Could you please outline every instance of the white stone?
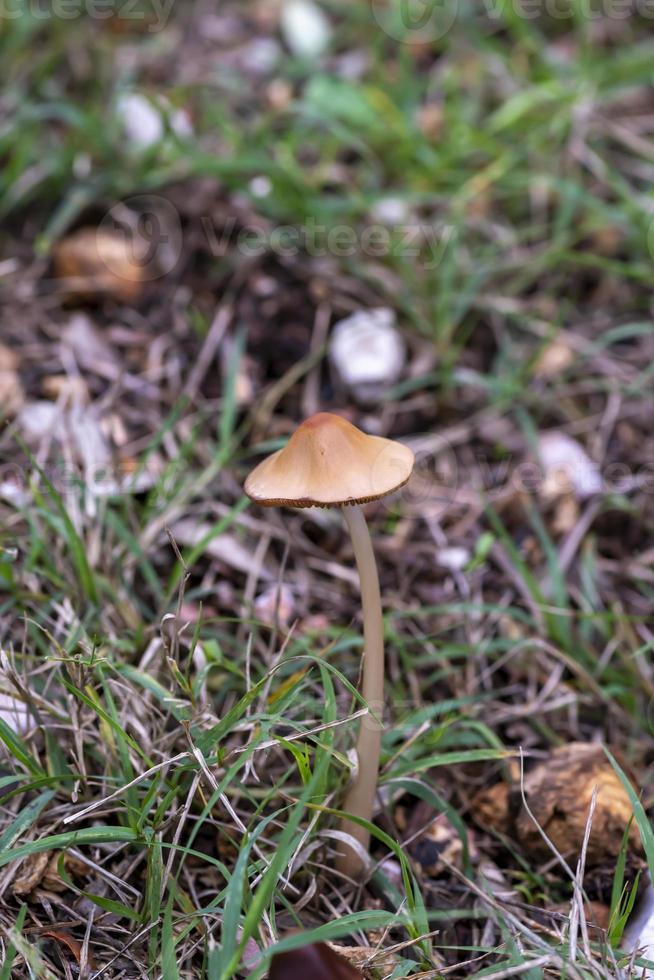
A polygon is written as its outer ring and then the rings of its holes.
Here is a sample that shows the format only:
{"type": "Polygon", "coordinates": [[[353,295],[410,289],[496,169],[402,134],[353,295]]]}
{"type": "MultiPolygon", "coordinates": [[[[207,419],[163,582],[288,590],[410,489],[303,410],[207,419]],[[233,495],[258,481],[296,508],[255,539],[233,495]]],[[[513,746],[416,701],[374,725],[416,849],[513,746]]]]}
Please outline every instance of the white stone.
{"type": "Polygon", "coordinates": [[[437,550],[436,560],[439,565],[451,571],[460,571],[467,565],[471,558],[470,554],[464,547],[450,547],[437,550]]]}
{"type": "Polygon", "coordinates": [[[330,43],[332,32],[330,22],[321,8],[311,0],[285,0],[281,12],[280,27],[283,38],[292,53],[299,57],[308,58],[314,58],[324,53],[330,43]]]}
{"type": "Polygon", "coordinates": [[[255,177],[250,181],[249,188],[253,196],[259,198],[264,198],[270,195],[272,188],[272,183],[268,177],[264,175],[260,175],[255,177]]]}
{"type": "Polygon", "coordinates": [[[396,197],[387,197],[379,200],[371,207],[371,217],[376,221],[387,226],[395,226],[403,224],[409,220],[410,214],[410,209],[407,203],[404,199],[396,197]]]}
{"type": "Polygon", "coordinates": [[[355,399],[365,404],[377,400],[399,377],[404,366],[406,353],[403,341],[395,325],[395,316],[392,310],[384,307],[372,310],[357,312],[338,323],[333,329],[329,347],[330,361],[342,383],[349,388],[355,399]]]}
{"type": "Polygon", "coordinates": [[[601,492],[602,482],[600,471],[581,445],[565,433],[558,431],[551,431],[541,435],[538,440],[538,453],[544,473],[543,493],[547,496],[554,497],[570,492],[581,499],[601,492]]]}
{"type": "Polygon", "coordinates": [[[179,109],[172,109],[167,100],[160,98],[155,101],[138,92],[127,92],[118,97],[117,112],[129,142],[143,149],[148,148],[160,142],[165,136],[167,120],[171,130],[180,137],[189,137],[194,133],[187,113],[179,109]]]}

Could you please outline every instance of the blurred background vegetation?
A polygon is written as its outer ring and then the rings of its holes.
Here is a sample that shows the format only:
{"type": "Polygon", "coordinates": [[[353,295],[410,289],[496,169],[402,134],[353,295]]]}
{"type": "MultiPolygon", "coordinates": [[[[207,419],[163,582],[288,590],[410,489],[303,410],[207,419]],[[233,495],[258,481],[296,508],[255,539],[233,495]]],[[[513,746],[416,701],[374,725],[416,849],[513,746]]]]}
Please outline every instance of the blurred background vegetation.
{"type": "Polygon", "coordinates": [[[271,947],[292,927],[391,956],[369,976],[507,975],[638,976],[620,949],[624,912],[646,867],[617,835],[586,880],[591,940],[576,947],[568,930],[570,878],[492,820],[477,795],[519,775],[518,745],[534,763],[570,742],[607,742],[641,791],[643,835],[652,801],[653,491],[654,7],[645,1],[389,3],[271,0],[235,3],[5,0],[0,19],[0,618],[3,773],[0,779],[0,911],[6,959],[0,977],[61,976],[90,962],[89,953],[43,932],[54,928],[92,946],[91,960],[109,976],[264,976],[271,947]],[[418,452],[418,482],[390,503],[370,505],[385,599],[390,681],[374,877],[352,894],[333,870],[331,833],[355,723],[347,720],[360,650],[356,580],[339,514],[256,511],[242,498],[242,479],[261,453],[278,447],[303,417],[317,410],[339,411],[366,430],[405,440],[418,452]],[[335,325],[354,313],[382,309],[399,342],[399,362],[370,394],[345,383],[331,351],[335,325]],[[403,863],[420,801],[419,823],[445,827],[446,860],[403,863]],[[558,440],[551,469],[566,471],[564,484],[549,486],[544,438],[558,440]],[[119,229],[136,254],[96,244],[119,229]]]}

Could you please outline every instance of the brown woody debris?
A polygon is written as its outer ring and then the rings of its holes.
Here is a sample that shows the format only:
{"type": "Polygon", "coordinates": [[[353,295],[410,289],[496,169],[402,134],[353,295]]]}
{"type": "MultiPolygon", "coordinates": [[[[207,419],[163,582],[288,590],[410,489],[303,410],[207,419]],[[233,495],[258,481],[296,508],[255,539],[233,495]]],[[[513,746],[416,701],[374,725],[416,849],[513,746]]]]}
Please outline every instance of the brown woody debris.
{"type": "Polygon", "coordinates": [[[107,229],[83,228],[56,244],[53,254],[56,276],[66,280],[66,288],[73,294],[88,298],[107,295],[126,303],[132,303],[138,300],[143,290],[145,267],[139,262],[131,236],[107,229]]]}
{"type": "Polygon", "coordinates": [[[473,810],[476,820],[481,824],[491,828],[499,833],[508,834],[511,826],[510,801],[511,786],[504,782],[500,782],[482,790],[476,795],[473,804],[473,810]]]}
{"type": "MultiPolygon", "coordinates": [[[[587,743],[572,743],[556,749],[524,777],[524,793],[531,815],[524,805],[519,782],[510,787],[500,784],[478,794],[473,805],[473,811],[479,823],[505,833],[513,832],[523,849],[534,859],[545,860],[553,856],[540,831],[540,827],[557,851],[569,860],[575,861],[581,850],[594,792],[597,787],[597,799],[587,853],[587,866],[599,865],[616,857],[620,849],[624,832],[632,817],[631,802],[618,776],[613,769],[601,746],[587,743]]],[[[642,848],[636,824],[632,822],[629,833],[630,850],[639,854],[642,848]]]]}
{"type": "Polygon", "coordinates": [[[19,360],[18,355],[4,344],[0,344],[0,419],[4,415],[14,415],[24,402],[25,395],[17,371],[19,360]]]}
{"type": "Polygon", "coordinates": [[[546,379],[556,378],[572,365],[575,359],[575,353],[565,339],[556,338],[543,349],[534,366],[533,371],[534,377],[546,379]]]}
{"type": "Polygon", "coordinates": [[[82,377],[59,374],[49,376],[43,379],[42,385],[45,396],[54,400],[61,400],[67,403],[75,402],[86,404],[89,400],[89,391],[86,382],[82,377]]]}

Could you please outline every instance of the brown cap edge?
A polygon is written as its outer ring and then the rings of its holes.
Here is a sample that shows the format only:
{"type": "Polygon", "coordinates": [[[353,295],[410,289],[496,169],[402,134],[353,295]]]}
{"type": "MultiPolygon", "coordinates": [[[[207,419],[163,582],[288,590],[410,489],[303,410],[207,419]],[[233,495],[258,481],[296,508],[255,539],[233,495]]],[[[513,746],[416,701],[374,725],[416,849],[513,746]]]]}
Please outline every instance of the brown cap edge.
{"type": "Polygon", "coordinates": [[[397,491],[407,484],[411,476],[411,472],[407,478],[388,490],[381,493],[360,498],[352,498],[330,502],[316,501],[309,498],[301,498],[293,500],[285,499],[262,499],[252,496],[244,487],[244,491],[251,501],[263,507],[277,507],[282,506],[297,509],[304,509],[315,507],[326,509],[333,507],[361,505],[381,499],[397,491]]]}

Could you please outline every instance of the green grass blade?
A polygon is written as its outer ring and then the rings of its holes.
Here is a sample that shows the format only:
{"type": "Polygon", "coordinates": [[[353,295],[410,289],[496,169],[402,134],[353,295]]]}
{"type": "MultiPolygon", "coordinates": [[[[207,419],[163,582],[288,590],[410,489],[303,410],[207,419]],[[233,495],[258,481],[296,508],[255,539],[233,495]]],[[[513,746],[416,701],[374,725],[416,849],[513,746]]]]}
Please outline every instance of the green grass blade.
{"type": "MultiPolygon", "coordinates": [[[[17,954],[18,950],[9,937],[9,942],[4,962],[0,966],[0,980],[12,980],[12,971],[15,958],[17,954]]],[[[20,933],[24,924],[27,912],[27,905],[23,903],[20,907],[12,932],[20,933]]]]}
{"type": "Polygon", "coordinates": [[[20,736],[2,719],[0,719],[0,739],[6,746],[12,757],[24,765],[27,770],[35,777],[46,777],[47,774],[38,761],[34,759],[20,736]]]}
{"type": "Polygon", "coordinates": [[[48,836],[0,853],[0,868],[13,861],[24,858],[30,855],[50,850],[55,850],[86,845],[110,843],[145,843],[145,840],[129,828],[106,826],[98,826],[48,836]]]}
{"type": "Polygon", "coordinates": [[[21,835],[26,830],[34,823],[53,798],[55,794],[55,790],[48,790],[33,800],[20,812],[16,818],[5,830],[0,837],[0,855],[15,842],[21,835]]]}

